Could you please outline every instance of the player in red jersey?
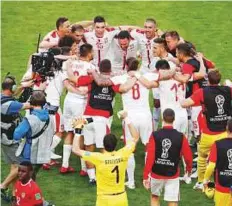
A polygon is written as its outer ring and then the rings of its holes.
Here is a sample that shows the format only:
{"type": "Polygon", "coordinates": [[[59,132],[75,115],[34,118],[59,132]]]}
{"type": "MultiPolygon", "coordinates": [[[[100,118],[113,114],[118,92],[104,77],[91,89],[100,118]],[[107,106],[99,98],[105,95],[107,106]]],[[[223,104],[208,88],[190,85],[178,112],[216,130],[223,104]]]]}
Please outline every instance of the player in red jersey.
{"type": "Polygon", "coordinates": [[[32,167],[31,163],[27,161],[23,161],[25,162],[20,163],[18,171],[18,175],[19,179],[15,184],[14,188],[15,192],[15,196],[12,199],[12,206],[43,206],[43,199],[41,191],[37,184],[32,180],[31,176],[33,168],[32,167]]]}

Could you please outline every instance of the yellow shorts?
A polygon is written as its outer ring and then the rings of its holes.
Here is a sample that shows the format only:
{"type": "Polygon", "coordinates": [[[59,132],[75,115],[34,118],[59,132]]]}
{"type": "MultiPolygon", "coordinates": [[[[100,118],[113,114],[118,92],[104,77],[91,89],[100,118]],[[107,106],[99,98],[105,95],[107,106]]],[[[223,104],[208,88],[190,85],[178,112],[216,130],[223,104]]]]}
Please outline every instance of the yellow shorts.
{"type": "Polygon", "coordinates": [[[96,206],[128,206],[128,204],[127,195],[125,191],[124,193],[117,195],[98,195],[97,198],[96,206]]]}
{"type": "Polygon", "coordinates": [[[230,193],[222,193],[216,190],[215,191],[214,199],[215,205],[216,206],[232,206],[232,194],[230,193]]]}
{"type": "Polygon", "coordinates": [[[208,157],[211,147],[215,142],[216,141],[227,137],[227,132],[224,132],[217,135],[211,135],[202,133],[201,135],[201,139],[198,146],[198,161],[197,165],[198,175],[198,182],[202,182],[204,178],[204,176],[206,169],[208,158],[208,157]]]}

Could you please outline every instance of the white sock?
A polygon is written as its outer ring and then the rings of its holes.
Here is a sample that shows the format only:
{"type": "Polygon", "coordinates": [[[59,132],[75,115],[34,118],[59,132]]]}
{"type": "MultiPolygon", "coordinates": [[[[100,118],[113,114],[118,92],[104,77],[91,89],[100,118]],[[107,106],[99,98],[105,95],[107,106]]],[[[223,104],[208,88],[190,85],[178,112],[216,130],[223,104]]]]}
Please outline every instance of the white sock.
{"type": "Polygon", "coordinates": [[[87,170],[85,161],[81,158],[80,157],[81,165],[81,170],[82,170],[86,172],[87,170]]]}
{"type": "Polygon", "coordinates": [[[154,108],[153,113],[154,127],[154,131],[157,131],[159,124],[160,117],[161,113],[161,109],[159,108],[154,108]]]}
{"type": "Polygon", "coordinates": [[[95,170],[95,168],[90,168],[92,169],[87,169],[87,172],[90,180],[95,179],[96,179],[95,170]]]}
{"type": "Polygon", "coordinates": [[[71,153],[72,149],[72,145],[68,145],[64,144],[63,147],[63,156],[62,167],[66,167],[65,168],[69,167],[69,160],[71,153]]]}
{"type": "Polygon", "coordinates": [[[56,135],[55,136],[54,134],[53,139],[51,146],[51,150],[53,151],[57,146],[60,142],[61,141],[61,137],[60,137],[56,135]]]}
{"type": "Polygon", "coordinates": [[[135,164],[135,161],[134,154],[133,154],[129,157],[128,162],[127,169],[128,181],[130,184],[134,184],[135,181],[134,180],[135,164]]]}

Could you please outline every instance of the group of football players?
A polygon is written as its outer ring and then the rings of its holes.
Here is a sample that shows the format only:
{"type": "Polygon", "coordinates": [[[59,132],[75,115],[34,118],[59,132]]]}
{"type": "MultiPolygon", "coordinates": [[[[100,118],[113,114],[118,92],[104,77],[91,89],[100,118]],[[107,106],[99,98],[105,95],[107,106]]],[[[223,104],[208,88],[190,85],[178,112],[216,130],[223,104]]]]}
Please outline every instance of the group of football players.
{"type": "MultiPolygon", "coordinates": [[[[175,31],[161,31],[157,26],[157,22],[151,18],[147,18],[144,23],[144,27],[126,25],[112,26],[101,16],[96,16],[93,21],[84,21],[70,24],[68,18],[60,17],[56,23],[56,29],[48,33],[39,44],[39,52],[46,52],[52,48],[63,48],[61,54],[54,57],[63,60],[62,71],[54,71],[54,76],[42,81],[39,75],[33,73],[31,63],[21,81],[34,81],[33,90],[43,90],[46,94],[46,101],[57,109],[56,113],[51,115],[55,124],[55,132],[51,146],[51,162],[43,165],[43,169],[49,170],[51,166],[57,164],[57,159],[62,158],[62,165],[59,172],[64,174],[76,171],[69,163],[74,135],[72,120],[81,116],[85,117],[88,123],[83,130],[83,135],[79,146],[83,149],[92,152],[97,148],[101,150],[104,148],[103,143],[104,136],[110,132],[115,104],[114,98],[116,93],[121,94],[123,107],[139,134],[142,144],[146,147],[152,132],[157,130],[161,119],[161,115],[168,107],[175,112],[174,128],[185,135],[190,143],[198,142],[202,132],[202,122],[203,114],[201,105],[182,103],[186,98],[191,97],[198,89],[207,87],[207,75],[210,70],[215,68],[215,64],[198,51],[193,43],[187,41],[175,31]],[[55,154],[55,149],[61,141],[64,137],[63,156],[55,154]],[[149,102],[149,93],[152,89],[154,103],[152,114],[149,102]],[[65,88],[67,92],[64,100],[63,113],[61,107],[61,97],[65,88]]],[[[133,153],[128,159],[127,174],[128,178],[127,187],[131,189],[135,189],[135,158],[133,153]]],[[[96,183],[95,169],[93,165],[81,159],[81,176],[89,176],[90,185],[96,183]]],[[[128,126],[123,123],[123,136],[125,143],[132,139],[128,126]]],[[[183,179],[187,183],[191,183],[191,175],[187,171],[183,179]]],[[[202,190],[202,174],[194,188],[202,190]]]]}

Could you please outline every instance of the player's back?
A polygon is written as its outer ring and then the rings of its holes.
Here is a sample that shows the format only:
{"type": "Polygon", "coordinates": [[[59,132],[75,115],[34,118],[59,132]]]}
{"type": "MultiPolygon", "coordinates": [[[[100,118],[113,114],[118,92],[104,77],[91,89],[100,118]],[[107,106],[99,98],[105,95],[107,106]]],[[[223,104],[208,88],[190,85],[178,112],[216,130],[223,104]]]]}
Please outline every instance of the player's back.
{"type": "Polygon", "coordinates": [[[135,146],[135,143],[131,143],[129,144],[123,148],[117,151],[111,152],[98,153],[98,160],[96,164],[95,163],[96,168],[97,188],[97,193],[98,195],[103,194],[111,194],[120,193],[125,191],[125,173],[127,166],[127,162],[129,157],[134,150],[135,146]]]}
{"type": "MultiPolygon", "coordinates": [[[[84,76],[88,75],[88,70],[94,70],[95,68],[95,66],[89,62],[80,60],[74,60],[73,62],[72,60],[70,67],[71,67],[74,74],[74,75],[79,76],[84,76]]],[[[76,100],[76,98],[80,99],[87,98],[87,95],[82,95],[70,92],[68,92],[67,97],[75,98],[76,100]]]]}
{"type": "Polygon", "coordinates": [[[169,79],[171,80],[161,81],[160,80],[159,85],[160,101],[162,113],[166,108],[170,108],[174,110],[174,111],[179,110],[177,111],[186,110],[181,107],[180,103],[184,98],[185,100],[185,93],[186,91],[185,84],[183,84],[173,79],[169,79]]]}
{"type": "Polygon", "coordinates": [[[123,108],[129,113],[127,114],[140,113],[150,113],[149,98],[149,90],[138,81],[137,81],[132,88],[127,92],[123,94],[122,93],[123,108]]]}

